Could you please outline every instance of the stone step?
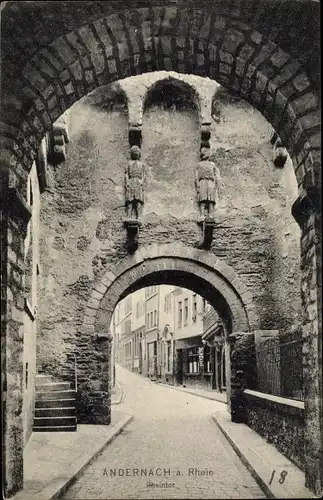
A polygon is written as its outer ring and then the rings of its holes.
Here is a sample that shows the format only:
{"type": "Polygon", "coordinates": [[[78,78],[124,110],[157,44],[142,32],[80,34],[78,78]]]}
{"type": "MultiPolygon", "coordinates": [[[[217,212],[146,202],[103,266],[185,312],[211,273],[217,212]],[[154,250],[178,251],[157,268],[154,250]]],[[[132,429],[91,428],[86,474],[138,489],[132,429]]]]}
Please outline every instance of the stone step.
{"type": "Polygon", "coordinates": [[[44,426],[40,427],[34,426],[33,428],[33,432],[73,432],[77,431],[77,429],[76,425],[74,426],[54,426],[46,427],[44,426]]]}
{"type": "Polygon", "coordinates": [[[34,427],[48,427],[55,426],[53,427],[60,426],[76,426],[76,417],[74,416],[51,416],[49,417],[35,417],[34,420],[34,427]]]}
{"type": "Polygon", "coordinates": [[[37,391],[35,397],[36,397],[36,401],[52,400],[57,399],[55,400],[62,399],[75,399],[76,394],[74,390],[70,389],[68,390],[46,391],[37,391]]]}
{"type": "Polygon", "coordinates": [[[66,390],[71,389],[71,384],[68,382],[49,382],[45,383],[39,383],[36,387],[36,393],[39,391],[53,391],[66,390]]]}
{"type": "Polygon", "coordinates": [[[45,418],[57,417],[61,416],[62,417],[67,416],[67,417],[71,416],[75,417],[76,415],[76,411],[75,406],[73,407],[64,407],[60,408],[60,407],[53,408],[49,407],[45,408],[36,408],[35,411],[35,417],[47,417],[45,418]]]}
{"type": "Polygon", "coordinates": [[[36,386],[41,385],[45,383],[48,383],[55,382],[55,381],[52,376],[40,374],[37,374],[35,380],[36,386]]]}
{"type": "Polygon", "coordinates": [[[35,402],[35,409],[48,408],[52,408],[75,407],[77,401],[73,398],[70,399],[57,399],[37,400],[35,402]]]}

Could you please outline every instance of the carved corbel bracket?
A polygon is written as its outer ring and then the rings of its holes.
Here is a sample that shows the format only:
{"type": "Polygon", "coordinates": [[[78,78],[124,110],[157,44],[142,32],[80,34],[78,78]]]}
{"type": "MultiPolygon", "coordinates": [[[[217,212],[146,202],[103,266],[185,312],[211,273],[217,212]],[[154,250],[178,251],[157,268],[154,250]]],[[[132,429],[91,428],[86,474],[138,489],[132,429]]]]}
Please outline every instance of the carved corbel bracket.
{"type": "Polygon", "coordinates": [[[206,217],[198,223],[201,225],[202,231],[202,241],[200,244],[200,248],[206,249],[210,249],[212,243],[214,230],[215,226],[215,220],[210,217],[206,217]]]}
{"type": "Polygon", "coordinates": [[[55,166],[65,161],[66,159],[66,145],[69,141],[68,132],[67,121],[64,115],[53,124],[52,129],[49,135],[49,140],[48,161],[55,166]]]}
{"type": "Polygon", "coordinates": [[[203,122],[200,129],[201,139],[200,149],[207,148],[209,149],[210,147],[211,127],[211,122],[203,122]]]}
{"type": "Polygon", "coordinates": [[[133,253],[137,250],[139,242],[139,230],[141,226],[142,225],[140,221],[136,219],[125,219],[124,222],[124,226],[126,227],[127,235],[127,246],[129,253],[133,253]]]}
{"type": "Polygon", "coordinates": [[[273,146],[273,162],[275,166],[279,168],[283,168],[285,164],[287,159],[288,153],[281,140],[276,132],[274,132],[272,136],[270,141],[273,146]]]}
{"type": "Polygon", "coordinates": [[[48,153],[47,142],[46,137],[44,137],[40,144],[35,161],[36,165],[38,180],[39,182],[40,192],[43,192],[48,186],[48,176],[47,157],[48,153]]]}
{"type": "Polygon", "coordinates": [[[97,341],[100,342],[112,342],[113,338],[112,334],[109,332],[105,332],[103,333],[98,333],[96,336],[97,341]]]}
{"type": "Polygon", "coordinates": [[[302,192],[295,201],[292,206],[291,212],[298,224],[302,227],[308,218],[310,213],[317,212],[321,212],[322,206],[321,194],[319,189],[313,186],[303,191],[302,192]]]}
{"type": "Polygon", "coordinates": [[[137,125],[131,124],[129,124],[128,137],[130,147],[134,146],[138,146],[141,150],[142,138],[142,125],[138,124],[137,125]]]}

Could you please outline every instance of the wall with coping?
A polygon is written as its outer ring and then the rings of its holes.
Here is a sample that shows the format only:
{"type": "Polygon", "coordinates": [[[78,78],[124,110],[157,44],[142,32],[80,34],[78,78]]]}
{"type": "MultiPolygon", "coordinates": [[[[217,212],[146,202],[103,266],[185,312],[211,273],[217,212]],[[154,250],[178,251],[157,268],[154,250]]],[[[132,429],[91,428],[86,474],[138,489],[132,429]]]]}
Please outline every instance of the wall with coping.
{"type": "Polygon", "coordinates": [[[305,465],[304,442],[304,403],[283,398],[271,396],[246,390],[244,394],[247,412],[247,418],[246,423],[254,430],[277,448],[280,452],[304,471],[305,465]]]}

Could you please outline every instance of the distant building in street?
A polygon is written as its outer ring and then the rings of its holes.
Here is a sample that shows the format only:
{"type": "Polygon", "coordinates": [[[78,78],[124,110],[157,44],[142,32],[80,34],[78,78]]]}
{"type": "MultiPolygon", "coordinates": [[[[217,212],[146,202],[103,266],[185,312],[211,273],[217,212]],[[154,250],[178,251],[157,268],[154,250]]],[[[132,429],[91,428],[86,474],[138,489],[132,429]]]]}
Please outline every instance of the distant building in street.
{"type": "Polygon", "coordinates": [[[180,385],[218,390],[222,391],[226,386],[224,329],[217,313],[202,297],[187,289],[171,286],[150,286],[137,291],[130,295],[118,304],[112,320],[117,361],[126,368],[155,380],[159,380],[174,385],[180,385]]]}

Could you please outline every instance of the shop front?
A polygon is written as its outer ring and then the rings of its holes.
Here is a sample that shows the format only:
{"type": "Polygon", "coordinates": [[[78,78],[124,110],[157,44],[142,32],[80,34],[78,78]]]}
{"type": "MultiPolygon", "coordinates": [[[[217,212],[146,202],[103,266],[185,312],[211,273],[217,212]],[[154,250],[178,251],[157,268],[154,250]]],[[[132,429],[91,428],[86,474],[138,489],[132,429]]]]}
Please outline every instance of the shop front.
{"type": "Polygon", "coordinates": [[[221,392],[226,391],[226,359],[225,338],[223,325],[217,323],[209,332],[205,332],[202,337],[202,342],[204,345],[208,367],[211,373],[211,389],[221,392]]]}
{"type": "Polygon", "coordinates": [[[174,380],[177,385],[207,390],[216,390],[223,393],[226,389],[225,343],[223,326],[220,324],[214,326],[210,331],[198,336],[174,341],[174,380]]]}

